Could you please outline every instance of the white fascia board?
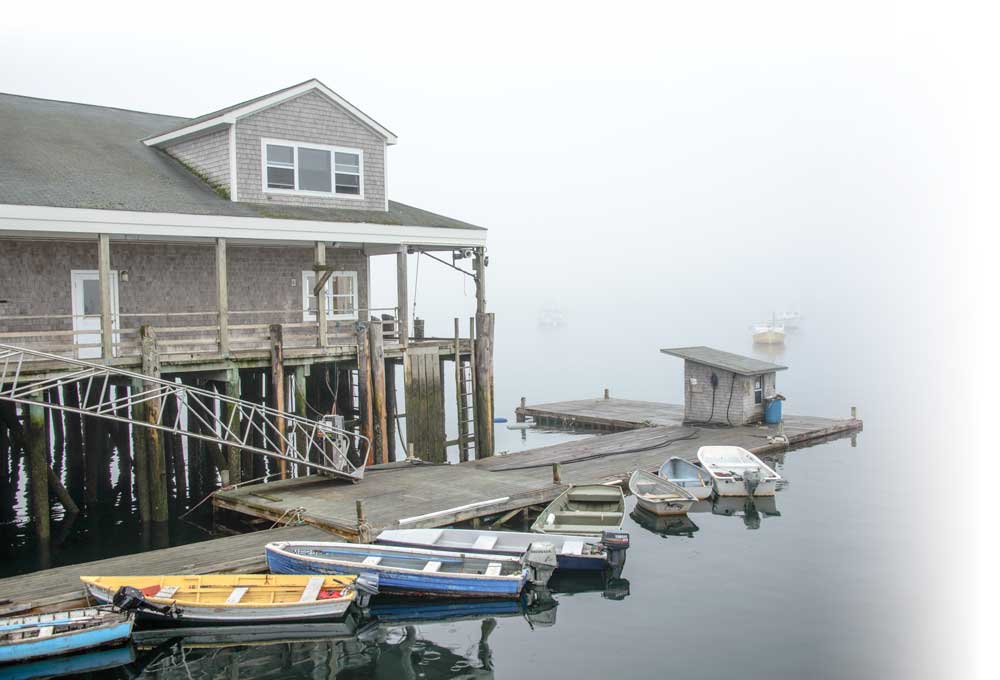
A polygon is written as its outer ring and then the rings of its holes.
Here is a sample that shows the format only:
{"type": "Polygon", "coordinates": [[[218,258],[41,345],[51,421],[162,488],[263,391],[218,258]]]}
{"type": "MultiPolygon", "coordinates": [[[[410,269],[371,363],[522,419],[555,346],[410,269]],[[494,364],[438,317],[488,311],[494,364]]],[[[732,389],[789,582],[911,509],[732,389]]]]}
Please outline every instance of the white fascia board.
{"type": "Polygon", "coordinates": [[[154,146],[192,135],[220,125],[231,125],[241,118],[281,103],[313,90],[317,90],[352,114],[385,138],[387,144],[394,144],[398,141],[396,135],[375,121],[338,94],[316,80],[311,80],[296,87],[278,92],[271,96],[198,123],[142,140],[145,145],[154,146]]]}
{"type": "Polygon", "coordinates": [[[333,222],[326,221],[128,211],[0,204],[0,229],[26,233],[98,234],[103,233],[131,236],[154,236],[188,238],[220,238],[261,241],[310,242],[316,241],[451,247],[485,247],[487,231],[418,226],[333,222]]]}

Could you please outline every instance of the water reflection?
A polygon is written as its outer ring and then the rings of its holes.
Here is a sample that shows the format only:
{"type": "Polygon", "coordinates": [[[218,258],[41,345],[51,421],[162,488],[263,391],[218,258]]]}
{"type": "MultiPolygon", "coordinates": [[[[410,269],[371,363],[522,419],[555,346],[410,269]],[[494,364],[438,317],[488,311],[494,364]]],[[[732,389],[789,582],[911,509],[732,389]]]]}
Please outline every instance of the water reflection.
{"type": "MultiPolygon", "coordinates": [[[[693,538],[695,532],[699,531],[699,527],[686,515],[664,516],[655,515],[637,506],[630,515],[635,522],[644,528],[663,537],[678,536],[693,538]]],[[[701,503],[708,503],[706,500],[701,503]]]]}
{"type": "MultiPolygon", "coordinates": [[[[503,622],[521,626],[525,621],[530,629],[555,626],[557,602],[548,590],[539,590],[518,601],[384,601],[375,604],[365,616],[354,615],[339,623],[215,627],[148,630],[136,632],[135,641],[139,656],[120,659],[118,667],[99,676],[109,678],[145,678],[191,680],[214,678],[492,678],[495,672],[490,637],[503,622]],[[475,641],[470,645],[447,644],[433,639],[440,623],[459,624],[475,641]]],[[[441,634],[447,636],[455,629],[451,627],[441,634]]]]}
{"type": "Polygon", "coordinates": [[[780,513],[776,507],[776,496],[748,497],[717,497],[713,502],[711,510],[712,514],[731,517],[736,516],[742,517],[747,529],[755,530],[760,528],[762,517],[780,517],[780,513]]]}

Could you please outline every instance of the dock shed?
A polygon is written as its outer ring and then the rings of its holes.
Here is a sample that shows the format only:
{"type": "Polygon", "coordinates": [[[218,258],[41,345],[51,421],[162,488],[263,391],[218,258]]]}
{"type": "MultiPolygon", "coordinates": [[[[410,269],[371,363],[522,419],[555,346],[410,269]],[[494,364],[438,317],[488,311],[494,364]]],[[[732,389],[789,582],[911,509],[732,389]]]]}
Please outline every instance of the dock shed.
{"type": "Polygon", "coordinates": [[[663,353],[684,359],[684,422],[690,423],[743,425],[762,421],[764,417],[765,401],[776,396],[776,373],[788,367],[704,346],[660,349],[663,353]]]}

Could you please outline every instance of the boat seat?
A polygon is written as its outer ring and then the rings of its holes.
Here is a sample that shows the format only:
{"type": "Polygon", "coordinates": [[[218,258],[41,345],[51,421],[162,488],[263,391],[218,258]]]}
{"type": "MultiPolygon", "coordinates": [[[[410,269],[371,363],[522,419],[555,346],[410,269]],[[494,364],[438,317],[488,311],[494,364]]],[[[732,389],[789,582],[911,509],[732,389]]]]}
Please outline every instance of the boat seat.
{"type": "Polygon", "coordinates": [[[607,492],[603,492],[594,490],[578,491],[571,491],[568,497],[570,501],[589,502],[613,502],[620,498],[620,492],[618,489],[609,487],[607,492]]]}
{"type": "Polygon", "coordinates": [[[498,537],[488,535],[478,536],[472,548],[479,550],[491,550],[498,541],[498,537]]]}
{"type": "Polygon", "coordinates": [[[484,573],[489,576],[499,576],[501,573],[502,567],[501,563],[495,562],[490,562],[487,567],[484,573]]]}
{"type": "Polygon", "coordinates": [[[47,638],[52,636],[54,626],[43,626],[38,629],[38,638],[47,638]]]}
{"type": "Polygon", "coordinates": [[[582,554],[584,543],[583,541],[565,541],[562,548],[561,554],[572,555],[578,555],[582,554]]]}
{"type": "Polygon", "coordinates": [[[591,520],[599,520],[597,521],[609,520],[619,522],[623,519],[623,513],[619,512],[605,512],[578,511],[574,512],[561,512],[553,513],[556,523],[573,523],[577,520],[584,522],[591,520]]]}
{"type": "Polygon", "coordinates": [[[173,598],[174,594],[179,590],[179,586],[167,586],[162,588],[152,597],[157,598],[169,599],[173,598]]]}
{"type": "Polygon", "coordinates": [[[322,576],[317,576],[309,579],[299,601],[303,603],[316,601],[326,579],[322,576]]]}
{"type": "Polygon", "coordinates": [[[552,533],[584,534],[588,535],[599,536],[606,530],[613,528],[606,525],[565,524],[555,524],[550,526],[546,526],[546,530],[552,533]]]}
{"type": "Polygon", "coordinates": [[[249,591],[249,587],[241,586],[239,587],[235,587],[227,598],[226,600],[226,604],[236,604],[240,602],[245,594],[249,591]]]}
{"type": "Polygon", "coordinates": [[[434,573],[439,571],[442,565],[442,561],[430,561],[423,567],[422,571],[429,573],[434,573]]]}
{"type": "Polygon", "coordinates": [[[383,557],[377,556],[369,556],[363,559],[361,564],[369,566],[374,566],[378,565],[381,561],[383,557]]]}

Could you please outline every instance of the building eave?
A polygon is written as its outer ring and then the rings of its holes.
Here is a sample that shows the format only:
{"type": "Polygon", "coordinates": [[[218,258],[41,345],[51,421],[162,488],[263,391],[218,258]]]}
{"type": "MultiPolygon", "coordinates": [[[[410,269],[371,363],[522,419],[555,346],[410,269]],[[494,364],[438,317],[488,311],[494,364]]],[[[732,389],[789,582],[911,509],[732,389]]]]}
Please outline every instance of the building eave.
{"type": "Polygon", "coordinates": [[[371,223],[211,215],[0,204],[0,230],[8,236],[77,235],[94,235],[102,233],[129,237],[196,238],[222,238],[251,241],[296,242],[306,243],[320,241],[365,244],[408,245],[447,249],[452,248],[485,247],[487,231],[481,230],[371,223]]]}

